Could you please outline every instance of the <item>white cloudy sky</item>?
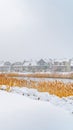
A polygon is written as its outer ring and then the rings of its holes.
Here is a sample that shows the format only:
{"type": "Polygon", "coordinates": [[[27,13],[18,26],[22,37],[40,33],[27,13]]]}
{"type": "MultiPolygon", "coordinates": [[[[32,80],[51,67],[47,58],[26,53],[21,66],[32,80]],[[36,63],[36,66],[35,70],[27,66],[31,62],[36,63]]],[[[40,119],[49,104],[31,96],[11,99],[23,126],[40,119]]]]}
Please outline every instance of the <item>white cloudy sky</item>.
{"type": "Polygon", "coordinates": [[[29,59],[46,58],[72,58],[73,44],[73,0],[0,0],[0,60],[11,60],[13,61],[17,60],[21,61],[25,59],[29,59]]]}

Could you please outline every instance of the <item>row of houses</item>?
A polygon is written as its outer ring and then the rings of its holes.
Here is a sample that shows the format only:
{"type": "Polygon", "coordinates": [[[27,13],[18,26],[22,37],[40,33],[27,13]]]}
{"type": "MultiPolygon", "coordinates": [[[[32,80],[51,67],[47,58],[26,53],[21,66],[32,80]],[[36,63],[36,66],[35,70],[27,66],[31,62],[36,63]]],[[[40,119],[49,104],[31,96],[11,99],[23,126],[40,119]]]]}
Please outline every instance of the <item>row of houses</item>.
{"type": "Polygon", "coordinates": [[[53,72],[57,72],[55,71],[60,72],[66,72],[73,71],[73,60],[61,60],[57,61],[59,60],[53,60],[51,59],[47,60],[41,59],[37,61],[31,61],[33,60],[28,61],[26,60],[22,62],[18,62],[12,63],[8,61],[5,62],[1,61],[0,64],[0,72],[46,72],[48,71],[53,72]]]}

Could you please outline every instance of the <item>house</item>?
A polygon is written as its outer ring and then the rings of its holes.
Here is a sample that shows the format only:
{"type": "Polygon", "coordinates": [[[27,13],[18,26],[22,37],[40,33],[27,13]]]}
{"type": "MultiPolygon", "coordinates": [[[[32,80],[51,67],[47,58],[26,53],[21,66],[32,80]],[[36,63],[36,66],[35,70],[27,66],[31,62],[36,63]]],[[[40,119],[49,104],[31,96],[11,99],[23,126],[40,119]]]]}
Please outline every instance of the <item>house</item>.
{"type": "Polygon", "coordinates": [[[21,62],[16,62],[12,64],[11,67],[11,72],[22,72],[23,70],[23,63],[21,62]]]}
{"type": "Polygon", "coordinates": [[[42,59],[40,59],[37,63],[38,66],[46,66],[48,64],[42,59]]]}
{"type": "Polygon", "coordinates": [[[40,71],[48,71],[49,69],[49,65],[45,60],[41,59],[37,62],[37,70],[40,71]]]}
{"type": "Polygon", "coordinates": [[[0,72],[5,72],[4,61],[0,61],[0,72]]]}
{"type": "Polygon", "coordinates": [[[36,61],[31,60],[29,61],[24,62],[23,67],[23,71],[26,72],[35,72],[36,70],[36,61]]]}
{"type": "Polygon", "coordinates": [[[72,72],[73,70],[73,60],[71,60],[70,68],[72,72]]]}
{"type": "Polygon", "coordinates": [[[7,62],[4,62],[4,67],[6,72],[10,72],[11,68],[11,63],[9,61],[5,61],[7,62]]]}
{"type": "Polygon", "coordinates": [[[62,60],[54,61],[53,64],[53,69],[52,70],[56,72],[56,71],[61,72],[69,72],[70,70],[70,60],[68,60],[64,59],[66,60],[62,60]]]}
{"type": "Polygon", "coordinates": [[[11,63],[9,61],[3,62],[5,61],[0,61],[0,72],[3,72],[1,73],[6,72],[10,72],[11,63]]]}
{"type": "Polygon", "coordinates": [[[23,71],[26,72],[38,72],[42,71],[40,72],[44,71],[48,71],[48,64],[42,59],[38,61],[34,61],[32,60],[24,62],[23,67],[23,71]]]}
{"type": "Polygon", "coordinates": [[[11,63],[9,61],[5,61],[7,62],[4,62],[4,66],[11,66],[11,63]]]}

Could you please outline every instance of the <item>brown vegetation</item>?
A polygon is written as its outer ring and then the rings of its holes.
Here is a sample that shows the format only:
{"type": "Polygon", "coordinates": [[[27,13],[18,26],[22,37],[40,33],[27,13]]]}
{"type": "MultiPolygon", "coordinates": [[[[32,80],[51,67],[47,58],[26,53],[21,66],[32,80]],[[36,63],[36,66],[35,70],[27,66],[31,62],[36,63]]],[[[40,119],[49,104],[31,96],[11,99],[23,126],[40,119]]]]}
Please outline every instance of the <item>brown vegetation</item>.
{"type": "Polygon", "coordinates": [[[7,89],[5,90],[9,91],[12,86],[26,87],[33,88],[34,88],[41,92],[50,92],[48,93],[56,95],[60,97],[61,97],[65,96],[63,97],[69,96],[73,96],[73,83],[64,83],[60,81],[55,80],[57,81],[42,81],[36,82],[38,81],[34,81],[28,80],[30,81],[15,78],[11,77],[10,77],[6,74],[0,74],[0,87],[2,85],[6,85],[7,87],[7,89]]]}

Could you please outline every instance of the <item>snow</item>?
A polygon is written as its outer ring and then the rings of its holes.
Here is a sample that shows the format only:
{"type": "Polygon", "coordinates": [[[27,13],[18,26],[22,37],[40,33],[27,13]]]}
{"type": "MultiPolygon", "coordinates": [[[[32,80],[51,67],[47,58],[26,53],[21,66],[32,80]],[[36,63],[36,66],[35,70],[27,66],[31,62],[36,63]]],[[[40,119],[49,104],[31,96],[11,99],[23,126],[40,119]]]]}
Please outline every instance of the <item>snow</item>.
{"type": "MultiPolygon", "coordinates": [[[[12,93],[13,93],[25,96],[35,100],[40,100],[49,102],[59,107],[61,107],[66,110],[70,112],[68,113],[73,113],[73,96],[66,97],[60,98],[54,95],[51,95],[47,92],[38,92],[36,89],[24,87],[20,88],[21,87],[11,87],[9,92],[12,93]]],[[[0,90],[6,90],[7,87],[4,85],[3,84],[0,88],[2,89],[0,90]]]]}
{"type": "MultiPolygon", "coordinates": [[[[73,97],[62,98],[62,99],[59,98],[53,95],[47,94],[49,93],[44,93],[38,92],[38,91],[34,89],[22,88],[17,87],[13,87],[10,91],[11,92],[5,92],[7,91],[0,90],[0,130],[66,130],[73,130],[73,116],[71,112],[70,114],[71,108],[73,108],[72,104],[73,102],[73,97]],[[65,109],[66,105],[69,109],[67,110],[65,109]],[[68,105],[71,104],[71,106],[68,105]],[[37,100],[32,100],[35,99],[37,100]]],[[[5,89],[5,87],[3,86],[1,87],[5,89]]]]}

